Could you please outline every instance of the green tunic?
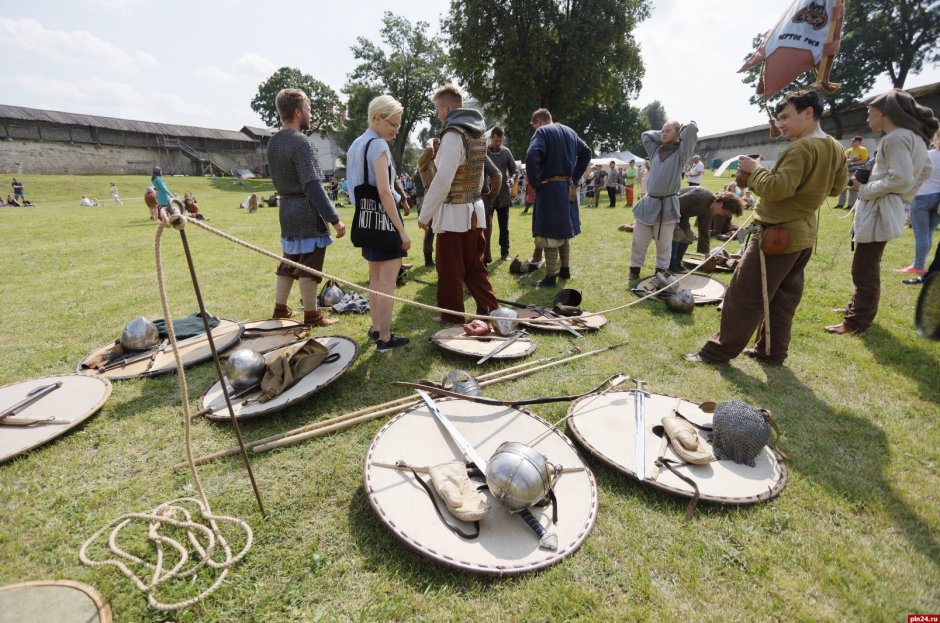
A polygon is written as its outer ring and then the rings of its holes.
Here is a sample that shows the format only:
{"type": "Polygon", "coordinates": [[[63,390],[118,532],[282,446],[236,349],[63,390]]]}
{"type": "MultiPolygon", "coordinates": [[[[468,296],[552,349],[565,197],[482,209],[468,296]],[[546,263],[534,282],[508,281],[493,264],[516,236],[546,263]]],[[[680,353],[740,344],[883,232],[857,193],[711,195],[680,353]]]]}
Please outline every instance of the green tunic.
{"type": "Polygon", "coordinates": [[[781,155],[771,171],[759,166],[751,175],[748,184],[761,199],[755,210],[755,219],[762,224],[781,224],[788,230],[790,243],[786,253],[794,253],[814,246],[817,224],[817,209],[827,196],[837,196],[846,186],[848,174],[845,156],[841,145],[830,136],[813,135],[793,141],[781,155]]]}

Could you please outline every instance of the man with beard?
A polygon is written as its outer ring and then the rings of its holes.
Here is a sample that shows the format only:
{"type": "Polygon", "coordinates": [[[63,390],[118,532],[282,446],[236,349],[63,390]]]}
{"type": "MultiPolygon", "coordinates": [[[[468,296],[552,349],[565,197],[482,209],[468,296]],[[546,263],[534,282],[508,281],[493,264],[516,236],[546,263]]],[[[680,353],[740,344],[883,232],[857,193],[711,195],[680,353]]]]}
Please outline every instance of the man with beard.
{"type": "MultiPolygon", "coordinates": [[[[344,237],[346,229],[321,185],[321,171],[316,152],[302,132],[310,130],[311,118],[310,100],[301,89],[283,89],[277,94],[276,105],[283,127],[269,140],[268,157],[272,181],[280,197],[279,214],[282,250],[285,258],[322,272],[326,247],[332,243],[327,223],[332,224],[337,238],[344,237]]],[[[304,308],[304,324],[316,326],[330,326],[338,320],[323,316],[317,306],[317,283],[321,281],[320,277],[282,263],[275,269],[277,275],[273,318],[289,318],[294,314],[287,304],[294,279],[298,280],[304,308]]]]}
{"type": "Polygon", "coordinates": [[[456,86],[449,84],[441,87],[432,98],[442,127],[441,142],[436,161],[437,171],[426,192],[418,223],[421,230],[428,230],[433,220],[433,230],[436,235],[437,306],[455,312],[442,315],[441,322],[464,323],[463,287],[465,284],[476,303],[476,314],[485,315],[498,307],[484,262],[486,219],[481,193],[486,155],[485,123],[480,111],[463,107],[463,98],[456,86]]]}
{"type": "Polygon", "coordinates": [[[554,287],[556,283],[556,268],[559,258],[561,266],[557,276],[563,279],[570,279],[570,239],[580,233],[580,220],[578,208],[577,184],[590,162],[591,150],[572,128],[554,122],[548,109],[540,108],[533,113],[531,123],[535,130],[526,154],[526,170],[529,181],[536,189],[535,205],[532,224],[536,247],[543,250],[546,264],[546,277],[532,285],[539,287],[554,287]]]}
{"type": "Polygon", "coordinates": [[[650,157],[651,167],[647,184],[648,192],[633,209],[635,219],[628,280],[638,281],[649,243],[654,240],[656,249],[655,267],[657,272],[668,270],[672,249],[673,231],[680,217],[678,194],[681,180],[682,166],[692,154],[696,145],[698,128],[694,121],[681,127],[678,121],[671,120],[665,123],[661,131],[651,130],[642,133],[642,143],[650,157]]]}

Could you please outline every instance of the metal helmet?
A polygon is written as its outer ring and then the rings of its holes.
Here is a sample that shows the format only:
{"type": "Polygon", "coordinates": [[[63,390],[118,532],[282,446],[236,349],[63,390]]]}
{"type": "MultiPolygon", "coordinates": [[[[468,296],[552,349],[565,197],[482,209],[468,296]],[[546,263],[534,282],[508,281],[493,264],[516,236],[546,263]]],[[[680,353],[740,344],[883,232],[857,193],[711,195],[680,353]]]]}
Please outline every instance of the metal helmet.
{"type": "Polygon", "coordinates": [[[155,324],[143,316],[138,316],[125,325],[120,340],[122,347],[127,350],[136,351],[146,350],[158,344],[159,342],[159,332],[155,324]]]}
{"type": "Polygon", "coordinates": [[[341,301],[344,295],[344,293],[333,280],[329,280],[324,286],[319,295],[319,305],[322,307],[331,307],[341,301]]]}
{"type": "Polygon", "coordinates": [[[518,312],[507,308],[498,308],[488,313],[491,316],[498,317],[500,320],[493,320],[489,321],[494,331],[501,336],[509,336],[515,331],[518,324],[518,312]]]}
{"type": "Polygon", "coordinates": [[[512,511],[521,511],[541,501],[548,493],[554,485],[560,470],[549,462],[545,456],[525,444],[514,442],[504,442],[497,449],[488,461],[486,468],[487,475],[486,480],[490,491],[498,500],[512,511]]]}
{"type": "Polygon", "coordinates": [[[233,352],[229,357],[226,364],[226,372],[230,383],[236,389],[244,389],[259,384],[264,376],[266,365],[262,356],[250,348],[242,348],[233,352]]]}
{"type": "Polygon", "coordinates": [[[715,456],[719,459],[730,459],[737,463],[743,463],[752,467],[756,464],[754,460],[771,440],[771,426],[767,412],[740,401],[725,401],[718,404],[715,408],[712,425],[712,434],[711,441],[715,456]]]}
{"type": "Polygon", "coordinates": [[[445,375],[443,384],[446,388],[450,384],[450,391],[464,395],[474,397],[482,395],[482,390],[476,378],[464,371],[455,369],[445,375]]]}
{"type": "Polygon", "coordinates": [[[683,289],[665,299],[666,306],[672,311],[680,313],[692,313],[695,307],[694,298],[690,289],[683,289]]]}
{"type": "Polygon", "coordinates": [[[582,294],[577,290],[569,288],[566,288],[559,291],[555,296],[553,300],[553,305],[558,305],[576,307],[580,305],[583,299],[582,294]]]}
{"type": "Polygon", "coordinates": [[[676,277],[666,272],[657,272],[651,280],[651,283],[656,290],[666,289],[665,292],[675,292],[676,290],[675,282],[678,281],[676,277]]]}

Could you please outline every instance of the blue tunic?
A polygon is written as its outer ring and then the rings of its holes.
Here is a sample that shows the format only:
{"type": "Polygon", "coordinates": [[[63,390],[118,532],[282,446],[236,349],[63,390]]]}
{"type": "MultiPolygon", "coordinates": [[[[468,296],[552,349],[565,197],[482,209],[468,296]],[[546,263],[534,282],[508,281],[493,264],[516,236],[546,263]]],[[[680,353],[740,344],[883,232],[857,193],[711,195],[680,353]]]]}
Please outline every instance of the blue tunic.
{"type": "Polygon", "coordinates": [[[557,239],[569,239],[581,232],[578,201],[569,201],[568,183],[564,181],[549,181],[553,178],[560,177],[576,180],[582,177],[590,161],[591,150],[575,131],[559,122],[539,127],[532,137],[526,155],[526,174],[529,181],[536,189],[532,226],[533,236],[557,239]]]}

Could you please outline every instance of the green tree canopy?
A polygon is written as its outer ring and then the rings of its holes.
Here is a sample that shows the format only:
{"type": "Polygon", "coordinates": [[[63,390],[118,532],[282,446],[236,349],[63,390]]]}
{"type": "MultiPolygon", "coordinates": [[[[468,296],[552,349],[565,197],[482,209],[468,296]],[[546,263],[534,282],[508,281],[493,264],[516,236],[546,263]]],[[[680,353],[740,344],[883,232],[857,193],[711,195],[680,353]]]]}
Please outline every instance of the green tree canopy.
{"type": "Polygon", "coordinates": [[[339,128],[341,105],[339,97],[329,86],[302,72],[298,69],[290,67],[281,67],[263,83],[259,85],[257,93],[250,103],[251,107],[269,127],[278,127],[281,123],[276,107],[276,96],[283,88],[297,88],[302,90],[310,97],[312,115],[311,130],[325,136],[339,128]]]}
{"type": "Polygon", "coordinates": [[[940,38],[940,2],[933,0],[867,0],[863,2],[854,2],[847,12],[845,30],[856,36],[859,55],[855,60],[865,63],[877,74],[887,74],[895,88],[903,88],[909,74],[921,71],[925,62],[940,63],[940,48],[937,43],[940,38]]]}
{"type": "Polygon", "coordinates": [[[450,14],[444,21],[444,27],[451,37],[451,62],[459,79],[490,113],[505,120],[507,127],[507,142],[515,154],[524,154],[530,136],[529,123],[533,110],[542,107],[548,108],[555,119],[575,129],[595,149],[615,148],[632,141],[638,131],[632,124],[640,117],[626,103],[639,92],[644,71],[639,48],[631,35],[636,25],[650,14],[647,0],[452,0],[450,14]]]}
{"type": "Polygon", "coordinates": [[[666,111],[664,107],[660,101],[655,100],[644,107],[641,112],[646,118],[648,122],[649,128],[656,129],[661,129],[668,119],[666,111]]]}
{"type": "MultiPolygon", "coordinates": [[[[400,102],[404,108],[399,136],[391,150],[397,169],[401,170],[404,151],[411,133],[419,123],[434,114],[434,108],[430,98],[439,86],[447,82],[449,77],[446,72],[447,56],[439,39],[428,34],[428,22],[419,21],[414,24],[387,11],[382,18],[381,38],[385,49],[362,37],[357,38],[357,43],[351,49],[359,64],[349,75],[344,91],[352,97],[367,92],[388,94],[400,102]]],[[[342,147],[346,148],[367,126],[365,110],[350,110],[350,122],[360,124],[362,129],[342,147]],[[353,114],[360,115],[355,120],[353,114]]]]}

